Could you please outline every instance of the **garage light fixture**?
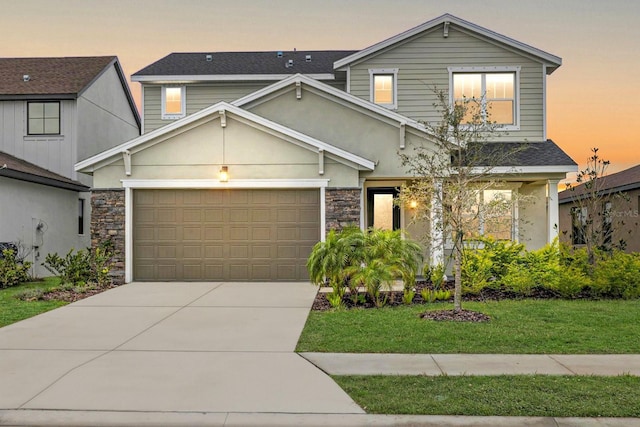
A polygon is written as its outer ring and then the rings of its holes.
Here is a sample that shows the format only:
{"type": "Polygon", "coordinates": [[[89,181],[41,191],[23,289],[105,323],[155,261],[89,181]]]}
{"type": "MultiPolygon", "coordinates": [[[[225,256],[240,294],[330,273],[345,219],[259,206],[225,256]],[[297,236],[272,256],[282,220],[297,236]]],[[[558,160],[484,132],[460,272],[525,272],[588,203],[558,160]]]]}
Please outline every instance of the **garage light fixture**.
{"type": "Polygon", "coordinates": [[[219,178],[220,182],[227,182],[229,177],[228,174],[228,166],[222,166],[220,170],[220,174],[219,178]]]}

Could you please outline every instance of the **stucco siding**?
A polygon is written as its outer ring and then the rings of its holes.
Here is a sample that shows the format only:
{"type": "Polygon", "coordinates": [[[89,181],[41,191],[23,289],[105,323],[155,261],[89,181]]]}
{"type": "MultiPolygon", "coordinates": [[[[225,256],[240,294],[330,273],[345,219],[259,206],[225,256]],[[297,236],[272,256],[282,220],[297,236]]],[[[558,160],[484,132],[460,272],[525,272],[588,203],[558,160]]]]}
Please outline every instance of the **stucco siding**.
{"type": "Polygon", "coordinates": [[[33,249],[27,259],[33,263],[32,273],[36,277],[43,277],[52,275],[41,265],[47,254],[56,252],[63,256],[71,249],[81,249],[90,246],[89,225],[89,193],[80,193],[7,178],[0,177],[0,205],[2,209],[0,213],[0,242],[21,242],[28,249],[33,249]],[[85,235],[78,235],[78,198],[85,198],[85,235]],[[41,222],[43,227],[37,227],[41,222]]]}
{"type": "Polygon", "coordinates": [[[418,35],[350,67],[350,93],[365,100],[370,101],[370,76],[369,69],[389,69],[398,68],[398,112],[415,119],[437,124],[440,118],[432,106],[436,100],[433,89],[449,91],[449,76],[448,67],[469,67],[520,66],[520,130],[509,132],[508,140],[541,140],[543,136],[543,68],[541,63],[500,46],[457,29],[452,25],[447,38],[442,37],[442,28],[418,35]]]}
{"type": "Polygon", "coordinates": [[[526,245],[527,249],[537,249],[543,247],[547,242],[547,222],[546,189],[546,184],[532,183],[521,186],[518,191],[522,201],[519,204],[519,240],[526,245]]]}
{"type": "Polygon", "coordinates": [[[331,179],[330,186],[358,186],[358,170],[338,162],[326,155],[323,175],[319,175],[319,159],[317,153],[236,120],[228,116],[225,129],[221,127],[219,120],[209,121],[138,152],[132,155],[132,163],[131,176],[125,176],[123,161],[119,160],[108,166],[98,169],[94,174],[94,188],[120,188],[122,179],[218,179],[220,167],[224,165],[228,166],[230,179],[331,179]]]}
{"type": "Polygon", "coordinates": [[[104,72],[78,99],[78,161],[83,160],[102,151],[134,138],[139,135],[139,129],[114,65],[104,72]]]}
{"type": "MultiPolygon", "coordinates": [[[[378,163],[374,171],[362,173],[368,178],[390,178],[406,176],[397,153],[400,149],[400,124],[392,120],[375,118],[373,113],[364,109],[354,109],[341,104],[303,86],[301,100],[296,99],[295,91],[289,91],[260,104],[246,108],[259,115],[357,155],[378,163]]],[[[405,150],[409,150],[417,144],[428,144],[427,140],[407,130],[405,134],[405,150]]]]}

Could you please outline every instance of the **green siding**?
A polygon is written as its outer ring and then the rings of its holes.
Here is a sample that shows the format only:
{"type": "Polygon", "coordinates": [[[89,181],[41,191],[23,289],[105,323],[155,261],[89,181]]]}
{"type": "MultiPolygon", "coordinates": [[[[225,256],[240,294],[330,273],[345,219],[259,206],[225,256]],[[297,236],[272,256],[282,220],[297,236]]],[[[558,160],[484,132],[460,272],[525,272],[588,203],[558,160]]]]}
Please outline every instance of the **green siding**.
{"type": "Polygon", "coordinates": [[[443,37],[441,28],[414,37],[351,66],[350,75],[350,93],[366,100],[370,100],[370,80],[369,69],[398,68],[398,107],[397,112],[415,119],[430,122],[437,122],[440,118],[432,106],[436,100],[433,91],[434,87],[440,90],[448,90],[449,82],[448,67],[520,66],[520,131],[509,131],[507,138],[511,140],[541,140],[543,136],[543,87],[544,75],[541,63],[492,42],[470,35],[452,26],[449,31],[448,39],[443,37]]]}

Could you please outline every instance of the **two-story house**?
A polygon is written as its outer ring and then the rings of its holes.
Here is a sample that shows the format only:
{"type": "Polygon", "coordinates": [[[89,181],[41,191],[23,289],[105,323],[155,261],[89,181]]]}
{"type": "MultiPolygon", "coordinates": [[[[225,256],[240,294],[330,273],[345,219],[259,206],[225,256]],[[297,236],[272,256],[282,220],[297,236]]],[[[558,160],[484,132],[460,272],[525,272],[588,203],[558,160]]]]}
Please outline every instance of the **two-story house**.
{"type": "MultiPolygon", "coordinates": [[[[433,89],[447,91],[453,104],[458,98],[484,97],[501,129],[493,144],[528,144],[511,163],[496,168],[510,183],[500,191],[535,197],[538,202],[515,207],[505,236],[539,248],[556,237],[558,220],[557,185],[577,166],[546,134],[546,78],[562,64],[560,58],[451,15],[446,14],[360,51],[214,52],[171,54],[134,74],[132,80],[143,84],[143,136],[76,164],[76,170],[94,175],[93,203],[103,207],[94,218],[96,237],[107,238],[106,221],[119,224],[124,247],[122,280],[305,280],[305,261],[314,243],[323,239],[327,230],[352,223],[383,228],[407,228],[414,237],[434,232],[433,224],[410,225],[411,207],[394,204],[400,185],[410,178],[397,153],[434,142],[423,122],[441,120],[433,107],[436,97],[433,89]]],[[[442,244],[428,249],[427,257],[440,261],[446,249],[442,244]]]]}
{"type": "Polygon", "coordinates": [[[75,171],[73,165],[82,160],[140,135],[140,119],[121,67],[116,56],[101,57],[0,58],[0,242],[19,243],[28,260],[33,262],[32,275],[42,277],[50,274],[42,265],[46,254],[56,252],[64,254],[70,250],[86,248],[91,244],[89,229],[91,176],[75,171]]]}

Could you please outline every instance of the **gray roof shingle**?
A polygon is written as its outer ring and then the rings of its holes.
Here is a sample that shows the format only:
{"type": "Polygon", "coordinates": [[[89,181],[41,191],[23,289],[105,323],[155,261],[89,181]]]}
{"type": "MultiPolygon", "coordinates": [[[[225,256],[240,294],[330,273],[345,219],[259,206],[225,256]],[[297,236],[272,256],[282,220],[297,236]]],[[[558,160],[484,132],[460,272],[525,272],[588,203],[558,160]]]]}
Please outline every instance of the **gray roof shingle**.
{"type": "Polygon", "coordinates": [[[490,158],[492,162],[491,166],[504,167],[552,166],[577,166],[577,163],[570,157],[556,144],[551,140],[539,142],[495,142],[484,144],[481,149],[480,157],[490,158]]]}
{"type": "Polygon", "coordinates": [[[330,50],[328,51],[278,51],[254,52],[172,53],[137,72],[132,75],[135,76],[214,75],[293,74],[316,74],[333,73],[333,62],[356,52],[343,50],[330,50]],[[293,66],[288,66],[289,60],[293,60],[293,66]],[[206,60],[209,55],[211,60],[206,60]],[[309,62],[306,57],[310,56],[309,62]]]}

